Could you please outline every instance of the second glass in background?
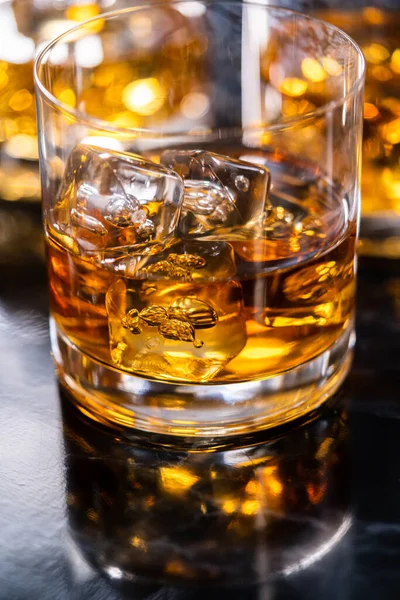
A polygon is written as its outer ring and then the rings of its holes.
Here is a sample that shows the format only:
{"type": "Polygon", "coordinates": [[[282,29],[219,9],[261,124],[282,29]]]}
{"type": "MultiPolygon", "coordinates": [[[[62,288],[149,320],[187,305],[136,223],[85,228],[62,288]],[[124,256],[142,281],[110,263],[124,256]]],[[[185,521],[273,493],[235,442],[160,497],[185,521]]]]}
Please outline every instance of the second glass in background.
{"type": "MultiPolygon", "coordinates": [[[[55,2],[48,0],[0,0],[0,201],[13,202],[21,200],[26,202],[39,203],[41,199],[41,194],[38,164],[38,147],[33,77],[33,65],[36,54],[45,43],[81,22],[113,8],[122,8],[128,4],[122,0],[59,0],[55,2]]],[[[81,49],[80,58],[82,63],[90,63],[90,54],[81,49]]],[[[61,89],[56,92],[56,96],[63,101],[69,101],[61,89]]]]}
{"type": "MultiPolygon", "coordinates": [[[[359,2],[349,7],[342,2],[313,3],[313,13],[349,33],[361,47],[367,62],[364,110],[363,163],[361,184],[362,198],[361,242],[359,249],[362,254],[391,257],[396,258],[400,257],[400,12],[398,3],[389,0],[377,2],[359,2]],[[323,3],[327,8],[321,10],[317,7],[323,3]]],[[[323,79],[325,74],[317,69],[305,70],[304,74],[309,82],[317,82],[323,79]]]]}

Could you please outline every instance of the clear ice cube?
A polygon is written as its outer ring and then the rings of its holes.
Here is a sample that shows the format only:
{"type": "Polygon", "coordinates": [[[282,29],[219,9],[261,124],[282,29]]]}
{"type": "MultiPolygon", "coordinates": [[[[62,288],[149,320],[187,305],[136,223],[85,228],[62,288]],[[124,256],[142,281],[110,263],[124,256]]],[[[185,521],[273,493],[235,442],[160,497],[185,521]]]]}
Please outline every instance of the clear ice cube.
{"type": "Polygon", "coordinates": [[[182,180],[175,172],[136,155],[99,148],[82,144],[73,150],[68,161],[57,201],[50,216],[50,220],[56,233],[70,237],[80,253],[86,255],[109,254],[124,255],[151,254],[157,251],[175,235],[179,219],[183,190],[182,180]]]}
{"type": "Polygon", "coordinates": [[[234,263],[229,267],[233,251],[229,244],[209,242],[203,244],[207,251],[197,243],[179,244],[164,255],[146,266],[147,279],[117,280],[108,290],[106,300],[109,328],[111,358],[115,365],[130,372],[153,378],[191,383],[203,383],[212,380],[244,347],[247,341],[244,309],[241,284],[229,279],[234,271],[234,263]],[[224,272],[227,279],[221,281],[224,272]]]}
{"type": "Polygon", "coordinates": [[[179,226],[180,234],[183,239],[201,237],[209,239],[218,239],[222,234],[229,241],[254,237],[261,224],[269,205],[268,195],[270,183],[270,175],[267,168],[203,150],[167,150],[162,153],[160,160],[164,166],[177,172],[184,180],[184,193],[183,208],[179,226]]]}

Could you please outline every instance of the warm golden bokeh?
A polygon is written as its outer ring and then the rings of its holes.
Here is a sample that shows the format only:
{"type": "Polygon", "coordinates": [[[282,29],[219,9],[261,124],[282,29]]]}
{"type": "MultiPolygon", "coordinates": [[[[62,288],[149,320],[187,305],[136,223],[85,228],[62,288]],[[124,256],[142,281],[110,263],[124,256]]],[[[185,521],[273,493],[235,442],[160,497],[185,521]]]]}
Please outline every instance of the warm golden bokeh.
{"type": "Polygon", "coordinates": [[[126,108],[137,114],[147,116],[156,113],[163,106],[167,92],[162,87],[157,79],[153,77],[150,78],[137,80],[130,83],[122,90],[122,101],[126,108]]]}
{"type": "MultiPolygon", "coordinates": [[[[21,199],[35,201],[40,200],[40,184],[37,163],[38,158],[34,91],[33,80],[33,62],[35,55],[35,47],[41,45],[47,40],[58,35],[78,22],[98,15],[101,7],[95,3],[66,4],[64,11],[54,7],[54,17],[50,17],[47,10],[42,12],[38,9],[32,21],[31,37],[18,31],[19,24],[23,19],[23,12],[27,10],[24,3],[6,1],[2,4],[0,18],[7,22],[10,30],[10,36],[0,54],[0,141],[3,157],[0,166],[0,197],[5,200],[17,200],[21,199]]],[[[76,104],[75,93],[70,89],[62,89],[56,96],[63,103],[73,108],[76,104]]],[[[94,33],[100,29],[97,22],[94,33]]]]}
{"type": "MultiPolygon", "coordinates": [[[[52,93],[67,108],[79,108],[94,117],[108,121],[115,127],[130,129],[151,125],[171,116],[195,121],[205,115],[210,109],[210,101],[207,95],[198,91],[200,79],[200,64],[207,47],[207,39],[193,30],[192,35],[174,36],[164,44],[154,49],[154,23],[147,15],[134,14],[130,19],[130,27],[137,42],[143,45],[142,50],[135,56],[123,60],[102,62],[103,44],[117,42],[102,39],[104,20],[100,19],[86,27],[87,36],[77,55],[82,67],[93,67],[91,85],[79,95],[68,77],[60,76],[54,83],[52,93]],[[175,79],[171,66],[175,62],[179,65],[180,77],[175,79]],[[179,62],[185,53],[192,57],[186,63],[179,62]]],[[[15,47],[7,52],[7,61],[0,55],[0,141],[3,155],[8,159],[6,168],[0,164],[0,197],[7,200],[40,200],[40,184],[37,163],[37,145],[35,104],[33,82],[33,62],[36,48],[47,40],[59,35],[79,22],[95,17],[101,13],[100,4],[95,2],[66,3],[64,10],[55,7],[53,15],[38,12],[31,39],[18,33],[14,11],[23,11],[23,3],[16,3],[14,9],[10,2],[5,2],[2,8],[7,11],[7,18],[15,22],[15,47]],[[29,164],[19,164],[29,160],[29,164]]],[[[170,10],[169,18],[177,20],[177,27],[184,22],[184,17],[177,11],[170,10]]]]}
{"type": "Polygon", "coordinates": [[[326,72],[323,66],[314,58],[309,57],[302,60],[302,72],[305,78],[312,82],[317,83],[323,82],[326,78],[326,72]]]}
{"type": "Polygon", "coordinates": [[[285,78],[281,83],[279,88],[282,93],[287,95],[291,97],[299,97],[304,95],[307,90],[307,82],[298,78],[290,77],[292,78],[285,78]]]}
{"type": "MultiPolygon", "coordinates": [[[[398,11],[386,11],[373,7],[367,7],[361,11],[341,11],[329,10],[319,14],[320,16],[347,31],[361,46],[367,63],[364,112],[363,166],[362,173],[362,217],[367,218],[392,217],[397,218],[400,208],[400,36],[400,17],[398,11]]],[[[369,244],[361,247],[369,251],[373,250],[369,244]]]]}

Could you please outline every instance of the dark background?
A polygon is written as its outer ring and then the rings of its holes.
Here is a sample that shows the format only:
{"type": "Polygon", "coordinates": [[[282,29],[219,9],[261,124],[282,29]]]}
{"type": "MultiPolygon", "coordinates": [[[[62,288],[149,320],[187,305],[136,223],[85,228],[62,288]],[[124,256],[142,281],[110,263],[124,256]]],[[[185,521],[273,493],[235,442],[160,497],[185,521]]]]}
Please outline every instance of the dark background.
{"type": "MultiPolygon", "coordinates": [[[[236,552],[218,518],[206,521],[206,533],[215,543],[215,569],[221,576],[222,587],[213,590],[201,574],[196,580],[197,558],[193,555],[194,582],[184,589],[158,580],[157,568],[147,572],[147,584],[129,580],[123,592],[116,591],[116,581],[110,583],[103,574],[108,560],[125,561],[120,549],[121,535],[136,522],[126,507],[126,490],[129,485],[126,464],[137,463],[141,478],[159,465],[174,463],[174,455],[165,450],[132,444],[122,436],[87,422],[72,409],[68,398],[61,403],[49,354],[45,271],[38,209],[10,206],[0,210],[0,428],[1,450],[0,475],[0,600],[97,600],[127,597],[157,600],[181,600],[202,598],[297,599],[398,599],[400,592],[399,567],[400,539],[400,405],[399,401],[400,311],[400,265],[396,262],[360,258],[359,275],[356,361],[344,391],[308,423],[296,424],[288,429],[264,434],[261,447],[275,454],[290,474],[288,485],[299,491],[312,467],[313,440],[321,441],[330,434],[344,445],[333,450],[336,466],[316,466],[327,470],[329,497],[317,514],[318,527],[328,527],[340,510],[353,518],[351,529],[330,553],[295,575],[273,577],[266,563],[261,561],[257,573],[252,568],[260,556],[259,539],[249,536],[236,552]],[[101,493],[108,488],[114,512],[103,512],[95,526],[89,528],[83,509],[98,487],[101,493]],[[85,494],[82,505],[74,501],[74,492],[85,494]],[[107,553],[99,552],[107,538],[107,553]],[[305,460],[310,470],[298,468],[305,460]]],[[[191,537],[193,514],[162,505],[166,498],[158,497],[147,520],[154,540],[162,529],[168,560],[168,542],[180,528],[191,537]],[[167,524],[156,516],[169,509],[167,524]]],[[[291,535],[278,535],[279,549],[268,539],[266,552],[273,560],[294,541],[291,535]]],[[[298,506],[296,517],[307,538],[307,511],[298,506]]],[[[219,451],[218,460],[222,465],[228,452],[219,451]]],[[[196,460],[182,453],[188,464],[196,460]]]]}

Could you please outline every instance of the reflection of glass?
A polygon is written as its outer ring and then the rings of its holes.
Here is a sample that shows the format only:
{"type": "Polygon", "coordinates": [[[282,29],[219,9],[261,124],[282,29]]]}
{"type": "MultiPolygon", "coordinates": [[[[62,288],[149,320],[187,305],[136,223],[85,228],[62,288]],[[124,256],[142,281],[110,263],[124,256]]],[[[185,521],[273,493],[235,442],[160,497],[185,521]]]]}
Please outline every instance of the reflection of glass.
{"type": "Polygon", "coordinates": [[[40,185],[37,162],[38,157],[36,129],[35,104],[33,85],[33,63],[36,51],[46,42],[79,22],[98,15],[100,11],[122,5],[118,0],[83,1],[63,0],[55,2],[48,0],[1,0],[0,5],[0,199],[11,201],[19,200],[40,201],[40,185]]]}
{"type": "Polygon", "coordinates": [[[400,14],[398,10],[385,11],[372,7],[367,7],[361,10],[328,10],[320,13],[320,16],[348,32],[361,46],[367,63],[364,111],[364,130],[362,184],[362,213],[361,234],[363,242],[361,249],[363,253],[400,256],[400,51],[400,14]]]}
{"type": "MultiPolygon", "coordinates": [[[[313,570],[314,564],[325,560],[319,570],[325,585],[330,577],[335,577],[335,588],[346,571],[343,552],[347,545],[343,538],[350,527],[346,416],[340,407],[329,406],[317,418],[292,430],[277,432],[271,438],[264,434],[242,439],[241,444],[211,448],[174,449],[152,446],[140,438],[131,443],[88,420],[72,407],[67,399],[64,403],[64,433],[67,467],[67,502],[70,533],[76,549],[86,561],[109,579],[111,583],[133,593],[136,584],[145,581],[210,585],[222,584],[231,586],[259,584],[270,580],[277,589],[282,585],[296,585],[297,574],[313,570]],[[339,551],[341,567],[329,575],[334,553],[339,551]]],[[[320,598],[317,574],[309,598],[320,598]]]]}
{"type": "Polygon", "coordinates": [[[37,64],[43,164],[43,189],[51,290],[53,347],[60,376],[82,404],[102,418],[146,429],[181,434],[226,434],[286,421],[318,404],[338,387],[349,367],[353,326],[354,254],[358,209],[358,171],[363,63],[360,52],[346,36],[330,26],[290,12],[253,5],[191,4],[192,14],[181,15],[179,4],[164,4],[156,7],[135,9],[97,19],[56,40],[42,54],[37,64]],[[295,114],[287,112],[289,91],[293,98],[300,87],[309,89],[313,104],[295,114]],[[316,64],[329,65],[316,89],[303,77],[304,68],[314,69],[316,64]],[[137,129],[123,106],[140,110],[146,121],[137,129]],[[90,50],[90,64],[77,62],[82,45],[90,50]],[[122,84],[113,74],[112,61],[127,74],[122,84]],[[103,81],[101,91],[92,89],[95,81],[103,81]],[[178,105],[181,109],[171,119],[171,108],[178,105]]]}

